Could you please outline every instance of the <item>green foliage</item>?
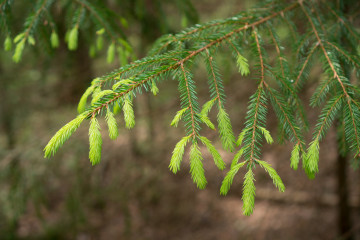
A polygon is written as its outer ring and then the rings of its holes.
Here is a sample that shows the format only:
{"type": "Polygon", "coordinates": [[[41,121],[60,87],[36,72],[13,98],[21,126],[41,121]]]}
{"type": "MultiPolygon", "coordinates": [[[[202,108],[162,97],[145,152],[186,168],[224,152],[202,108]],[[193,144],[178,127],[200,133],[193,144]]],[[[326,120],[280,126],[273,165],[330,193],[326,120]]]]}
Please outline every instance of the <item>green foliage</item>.
{"type": "MultiPolygon", "coordinates": [[[[318,169],[319,155],[319,140],[317,139],[312,142],[311,142],[307,152],[306,154],[305,167],[308,172],[312,174],[314,173],[316,173],[320,170],[318,169]]],[[[312,176],[314,175],[310,175],[312,176]]]]}
{"type": "Polygon", "coordinates": [[[174,118],[171,123],[171,126],[173,126],[177,127],[178,124],[181,119],[181,118],[185,112],[186,111],[189,109],[185,108],[180,110],[176,113],[176,114],[174,118]]]}
{"type": "Polygon", "coordinates": [[[133,109],[131,100],[127,98],[124,100],[123,111],[124,115],[125,123],[126,128],[130,129],[134,127],[135,125],[135,118],[133,109]]]}
{"type": "Polygon", "coordinates": [[[272,137],[271,136],[270,132],[266,129],[262,127],[259,127],[266,140],[266,141],[268,144],[272,144],[274,141],[272,137]]]}
{"type": "Polygon", "coordinates": [[[112,86],[112,88],[115,92],[115,88],[116,89],[121,86],[125,87],[134,83],[131,79],[123,79],[125,80],[121,80],[116,83],[112,86]]]}
{"type": "Polygon", "coordinates": [[[245,173],[244,179],[242,199],[243,203],[243,208],[242,206],[243,214],[247,216],[248,216],[252,214],[254,209],[255,197],[255,190],[256,190],[254,182],[255,180],[254,175],[251,169],[250,168],[246,174],[245,173]]]}
{"type": "Polygon", "coordinates": [[[102,139],[100,130],[100,126],[97,119],[94,117],[92,117],[90,122],[89,135],[89,142],[90,146],[89,157],[91,164],[94,165],[100,163],[101,158],[102,144],[102,139]]]}
{"type": "Polygon", "coordinates": [[[241,157],[244,151],[244,148],[241,148],[235,155],[232,161],[231,165],[230,169],[231,168],[235,165],[237,164],[241,157]]]}
{"type": "Polygon", "coordinates": [[[93,96],[93,98],[91,102],[91,105],[93,105],[97,102],[102,98],[107,95],[113,94],[115,93],[111,90],[104,90],[102,91],[96,92],[93,96]]]}
{"type": "Polygon", "coordinates": [[[297,170],[300,158],[300,145],[298,144],[296,144],[293,149],[291,153],[290,164],[291,168],[294,168],[292,169],[297,170]]]}
{"type": "MultiPolygon", "coordinates": [[[[232,165],[230,170],[227,174],[222,182],[222,184],[220,190],[220,194],[223,195],[227,195],[228,191],[229,191],[231,186],[233,182],[233,180],[235,176],[241,167],[245,165],[246,162],[241,162],[243,163],[239,163],[232,165]]],[[[241,158],[239,157],[235,157],[236,159],[241,158]]]]}
{"type": "Polygon", "coordinates": [[[207,125],[210,129],[215,130],[215,126],[214,125],[207,116],[199,114],[201,115],[199,117],[201,121],[207,125]]]}
{"type": "Polygon", "coordinates": [[[155,97],[159,92],[159,90],[155,82],[156,81],[152,81],[151,86],[151,91],[155,97]]]}
{"type": "Polygon", "coordinates": [[[278,188],[280,192],[284,192],[285,191],[285,187],[280,177],[275,170],[271,167],[269,163],[259,160],[255,161],[262,167],[264,168],[266,172],[268,172],[269,175],[273,181],[274,185],[278,188]]]}
{"type": "MultiPolygon", "coordinates": [[[[60,35],[59,29],[63,28],[63,24],[55,21],[55,16],[60,12],[65,13],[66,21],[66,33],[65,40],[70,51],[76,50],[78,46],[78,41],[81,34],[81,40],[86,38],[90,51],[90,55],[94,56],[96,52],[102,49],[104,44],[104,37],[109,40],[108,57],[108,61],[113,61],[115,56],[116,44],[121,45],[126,45],[125,51],[129,56],[132,51],[131,47],[124,38],[125,36],[119,26],[117,14],[109,9],[103,1],[96,1],[78,0],[65,3],[61,1],[47,0],[38,0],[27,3],[25,2],[21,5],[14,4],[15,1],[4,1],[1,3],[2,11],[0,11],[0,26],[4,35],[6,35],[6,50],[9,52],[11,44],[8,39],[11,39],[11,32],[15,32],[18,28],[11,15],[21,7],[30,9],[29,14],[24,16],[19,16],[16,18],[24,17],[24,22],[23,27],[14,39],[17,44],[17,50],[15,49],[13,60],[18,63],[21,59],[22,52],[26,45],[33,46],[40,48],[45,48],[49,46],[56,49],[60,44],[58,33],[60,35]],[[42,44],[36,44],[35,39],[42,44]],[[98,37],[94,38],[95,33],[98,37]]],[[[122,16],[122,22],[126,21],[122,16]]]]}
{"type": "MultiPolygon", "coordinates": [[[[13,61],[15,62],[19,62],[21,59],[22,55],[25,45],[26,39],[24,38],[18,42],[17,43],[15,48],[15,52],[13,56],[13,61]]],[[[16,43],[15,39],[14,42],[16,43]]]]}
{"type": "Polygon", "coordinates": [[[180,165],[182,161],[185,149],[185,147],[187,143],[190,138],[190,136],[185,136],[187,137],[183,137],[176,145],[171,158],[169,168],[173,173],[178,173],[176,172],[180,170],[180,165]]]}
{"type": "MultiPolygon", "coordinates": [[[[217,119],[218,125],[218,129],[223,146],[225,150],[230,151],[234,151],[234,147],[235,139],[232,128],[231,122],[229,116],[226,112],[224,107],[225,101],[225,93],[222,79],[215,59],[211,56],[212,52],[207,50],[205,55],[204,53],[205,60],[205,64],[207,72],[209,77],[208,81],[210,94],[212,99],[205,104],[201,112],[201,116],[206,116],[211,109],[213,104],[217,101],[218,111],[217,119]]],[[[213,124],[206,124],[212,129],[214,129],[213,124]]]]}
{"type": "Polygon", "coordinates": [[[85,111],[87,100],[90,95],[91,94],[92,94],[95,88],[95,86],[93,85],[89,87],[88,88],[82,96],[79,102],[77,110],[78,110],[78,113],[83,113],[85,111]]]}
{"type": "Polygon", "coordinates": [[[52,31],[50,39],[52,48],[58,48],[59,46],[59,39],[58,34],[54,31],[52,31]]]}
{"type": "Polygon", "coordinates": [[[240,75],[246,76],[250,73],[249,64],[248,65],[248,60],[240,54],[238,54],[237,57],[237,65],[239,69],[239,72],[242,74],[240,75]]]}
{"type": "Polygon", "coordinates": [[[238,146],[242,145],[243,140],[245,136],[245,132],[246,133],[248,129],[247,130],[246,128],[242,130],[238,137],[238,141],[237,139],[236,144],[238,146]]]}
{"type": "Polygon", "coordinates": [[[113,140],[114,140],[118,137],[119,133],[118,132],[118,128],[116,120],[113,113],[109,108],[107,108],[106,119],[108,127],[109,133],[109,137],[113,140]]]}
{"type": "Polygon", "coordinates": [[[12,39],[8,36],[7,36],[4,42],[4,50],[6,51],[10,51],[12,48],[12,39]]]}
{"type": "MultiPolygon", "coordinates": [[[[223,182],[220,191],[222,195],[227,194],[235,176],[241,167],[246,165],[247,170],[243,187],[243,213],[248,216],[254,211],[255,183],[253,170],[258,163],[269,175],[275,185],[281,192],[285,190],[284,184],[274,169],[266,162],[261,159],[261,151],[264,140],[271,145],[274,141],[266,126],[268,108],[272,108],[278,121],[280,142],[290,142],[294,145],[290,159],[290,167],[296,170],[301,160],[304,169],[310,178],[314,178],[319,169],[319,146],[331,126],[338,120],[338,129],[342,134],[343,153],[353,153],[356,158],[360,151],[360,92],[356,78],[360,71],[358,47],[360,40],[357,30],[345,15],[340,15],[333,5],[317,6],[321,2],[297,1],[291,3],[275,0],[266,2],[266,12],[263,7],[238,14],[233,17],[196,25],[176,34],[168,34],[157,40],[145,58],[126,64],[132,50],[128,43],[121,37],[117,36],[106,15],[102,13],[95,17],[97,24],[97,32],[93,42],[94,51],[103,48],[103,39],[108,39],[112,42],[108,48],[107,61],[113,61],[117,50],[122,67],[97,79],[81,98],[79,105],[79,112],[84,112],[87,100],[92,93],[91,105],[84,114],[82,119],[91,117],[91,128],[97,137],[97,141],[93,140],[91,149],[97,149],[91,157],[93,164],[100,161],[101,149],[101,138],[96,118],[106,109],[110,136],[117,136],[116,122],[112,114],[123,109],[126,128],[132,128],[135,124],[132,102],[135,96],[144,92],[158,93],[157,83],[172,79],[178,82],[180,106],[171,123],[175,128],[182,120],[185,136],[176,145],[171,158],[169,169],[174,173],[179,171],[187,143],[191,140],[190,155],[190,172],[193,180],[200,189],[204,188],[207,183],[203,166],[203,160],[198,143],[202,142],[211,154],[217,167],[224,170],[225,166],[218,151],[208,139],[202,136],[203,125],[215,130],[215,126],[209,118],[209,113],[215,105],[217,109],[217,129],[224,150],[235,152],[235,138],[229,114],[225,111],[226,101],[225,87],[217,62],[217,53],[225,54],[230,50],[241,75],[248,75],[257,85],[256,90],[250,97],[244,126],[236,142],[239,149],[234,156],[230,169],[223,182]],[[209,92],[209,98],[200,109],[196,85],[200,83],[193,77],[194,69],[204,63],[207,73],[209,92]],[[321,109],[316,126],[310,128],[303,104],[302,87],[312,85],[315,90],[310,100],[310,106],[321,109]],[[315,66],[321,66],[323,70],[318,79],[308,83],[311,70],[315,66]],[[287,26],[292,37],[282,36],[278,33],[277,25],[287,26]],[[307,151],[304,134],[312,128],[313,139],[307,151]],[[301,30],[297,30],[293,19],[301,20],[304,25],[301,30]],[[249,63],[254,64],[250,71],[249,63]],[[326,24],[320,19],[327,19],[326,24]]],[[[81,28],[85,11],[91,14],[96,14],[101,7],[83,0],[79,0],[81,6],[73,13],[74,17],[68,36],[68,46],[72,40],[72,49],[76,48],[71,32],[81,28]]],[[[17,59],[20,59],[25,42],[31,42],[30,36],[23,32],[15,38],[17,59]]],[[[138,8],[137,14],[143,15],[143,8],[138,8]]],[[[58,149],[68,137],[53,149],[58,149]]],[[[190,20],[187,14],[184,22],[190,20]]]]}
{"type": "Polygon", "coordinates": [[[205,137],[200,136],[200,139],[202,143],[206,146],[208,150],[211,154],[214,160],[215,164],[220,170],[224,170],[225,168],[225,164],[219,153],[216,149],[212,144],[210,140],[209,140],[205,137]]]}
{"type": "Polygon", "coordinates": [[[108,63],[112,63],[114,61],[115,55],[115,43],[113,43],[108,47],[107,54],[107,61],[108,63]]]}
{"type": "Polygon", "coordinates": [[[203,166],[202,160],[203,160],[200,150],[196,142],[193,142],[190,152],[190,172],[193,180],[196,184],[199,189],[203,189],[207,186],[207,181],[205,177],[205,172],[203,166]]]}
{"type": "Polygon", "coordinates": [[[74,51],[72,50],[76,50],[78,45],[78,27],[76,26],[72,28],[69,33],[68,40],[68,49],[74,51]]]}
{"type": "Polygon", "coordinates": [[[242,144],[244,149],[243,155],[245,160],[252,162],[257,159],[260,159],[261,151],[260,153],[260,148],[262,144],[262,133],[261,128],[265,127],[266,116],[267,112],[267,106],[266,108],[267,100],[263,89],[260,83],[258,90],[257,88],[256,93],[251,96],[248,108],[245,125],[245,129],[249,129],[244,133],[244,139],[242,144]]]}
{"type": "Polygon", "coordinates": [[[51,139],[44,149],[45,153],[45,157],[48,158],[55,154],[58,150],[70,137],[76,130],[80,125],[87,115],[87,113],[83,113],[73,120],[68,123],[59,130],[51,139]]]}
{"type": "Polygon", "coordinates": [[[339,95],[341,96],[336,96],[329,100],[323,108],[323,109],[319,117],[318,122],[315,128],[314,133],[314,140],[318,139],[320,142],[322,139],[325,135],[326,131],[330,128],[331,124],[334,120],[338,112],[341,108],[343,105],[343,95],[339,95]]]}
{"type": "Polygon", "coordinates": [[[217,114],[218,127],[222,143],[225,149],[232,152],[233,150],[234,152],[234,146],[235,138],[233,133],[231,124],[229,116],[225,111],[224,109],[220,107],[218,115],[217,114]]]}
{"type": "Polygon", "coordinates": [[[213,106],[215,102],[217,99],[215,98],[213,99],[208,101],[204,104],[200,113],[200,114],[204,116],[208,116],[208,114],[213,106]]]}

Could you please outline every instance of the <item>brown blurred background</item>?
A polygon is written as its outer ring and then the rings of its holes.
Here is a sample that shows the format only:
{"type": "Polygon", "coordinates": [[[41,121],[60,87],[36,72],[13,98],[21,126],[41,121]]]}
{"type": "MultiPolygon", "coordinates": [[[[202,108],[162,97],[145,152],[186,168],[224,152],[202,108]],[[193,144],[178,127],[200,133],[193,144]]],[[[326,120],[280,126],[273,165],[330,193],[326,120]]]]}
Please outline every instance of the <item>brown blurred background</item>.
{"type": "MultiPolygon", "coordinates": [[[[215,168],[209,155],[204,151],[206,174],[209,183],[205,190],[197,190],[190,177],[188,163],[186,155],[180,173],[174,175],[168,169],[171,153],[176,143],[183,135],[183,128],[170,128],[171,118],[179,108],[177,82],[169,80],[159,84],[160,93],[155,97],[149,94],[139,95],[135,101],[136,127],[129,131],[124,129],[124,123],[119,116],[120,136],[115,142],[107,138],[106,125],[102,122],[104,144],[101,164],[92,167],[88,159],[88,127],[85,122],[52,159],[44,159],[42,150],[53,134],[76,115],[76,103],[93,78],[104,74],[119,66],[118,61],[110,65],[106,63],[106,51],[92,59],[88,56],[88,49],[80,45],[77,51],[69,53],[64,45],[51,56],[35,50],[27,50],[23,60],[18,64],[11,63],[11,53],[0,51],[0,115],[0,239],[77,239],[81,240],[138,239],[172,239],[176,240],[195,239],[201,240],[270,239],[284,240],[293,239],[344,239],[352,234],[353,239],[360,239],[360,226],[358,221],[360,216],[360,173],[347,163],[344,170],[339,172],[335,131],[332,127],[320,147],[320,172],[314,180],[309,180],[301,169],[295,171],[290,168],[291,145],[264,145],[263,160],[272,164],[284,181],[286,188],[285,193],[280,193],[273,187],[271,179],[261,170],[256,170],[256,199],[254,215],[247,217],[242,215],[241,189],[244,172],[239,172],[228,196],[219,196],[219,188],[226,171],[221,172],[215,168]],[[350,231],[339,237],[339,227],[343,219],[339,219],[339,208],[345,205],[349,216],[350,231]],[[338,182],[345,178],[339,175],[347,172],[347,182],[341,186],[348,191],[348,204],[339,202],[338,182]]],[[[126,33],[139,58],[144,56],[152,42],[163,33],[180,31],[182,15],[174,4],[165,5],[163,15],[156,11],[155,1],[147,0],[144,9],[129,11],[126,16],[130,26],[126,33]],[[165,16],[167,21],[158,21],[165,16]]],[[[231,117],[235,134],[242,130],[248,99],[256,88],[256,82],[248,78],[240,77],[230,55],[220,55],[218,61],[221,68],[228,98],[226,107],[231,117]]],[[[253,5],[254,1],[241,1],[229,0],[221,2],[212,0],[193,1],[200,22],[231,16],[253,5]]],[[[200,101],[204,102],[208,96],[205,71],[202,65],[195,73],[200,101]]],[[[309,82],[300,95],[307,103],[321,70],[319,66],[314,68],[309,82]]],[[[274,113],[269,109],[268,129],[276,136],[277,124],[274,113]]],[[[203,133],[221,149],[216,133],[207,130],[203,133]]],[[[308,108],[307,111],[312,128],[319,111],[308,108]]],[[[229,165],[234,154],[221,151],[221,155],[229,165]]],[[[23,9],[19,16],[28,10],[23,9]]]]}

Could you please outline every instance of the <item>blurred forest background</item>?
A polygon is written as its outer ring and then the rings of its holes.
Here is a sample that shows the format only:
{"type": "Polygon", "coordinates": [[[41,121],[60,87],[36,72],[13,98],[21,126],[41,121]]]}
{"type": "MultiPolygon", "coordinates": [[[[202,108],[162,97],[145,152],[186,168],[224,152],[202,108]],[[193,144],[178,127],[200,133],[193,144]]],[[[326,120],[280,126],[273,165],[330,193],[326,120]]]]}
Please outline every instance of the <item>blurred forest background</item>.
{"type": "MultiPolygon", "coordinates": [[[[170,127],[171,117],[178,111],[179,104],[176,81],[168,81],[159,85],[160,93],[155,97],[149,94],[139,95],[135,102],[136,126],[131,131],[120,128],[120,136],[115,142],[104,136],[102,163],[92,167],[88,159],[88,127],[83,125],[55,156],[49,160],[43,158],[43,148],[54,133],[75,116],[78,101],[92,79],[121,66],[120,59],[109,65],[106,61],[106,49],[93,58],[89,58],[88,47],[82,44],[80,34],[78,50],[70,52],[63,41],[65,29],[58,29],[61,40],[60,48],[45,53],[37,48],[26,48],[22,61],[17,64],[12,62],[10,52],[0,51],[0,239],[77,239],[81,240],[100,239],[177,239],[220,239],[225,240],[248,239],[344,239],[350,236],[360,239],[360,173],[348,164],[338,164],[335,129],[331,129],[326,139],[320,146],[320,172],[314,180],[309,180],[302,170],[294,171],[289,168],[290,146],[276,144],[264,147],[263,158],[276,169],[286,185],[286,193],[280,193],[273,187],[270,178],[262,171],[257,172],[255,212],[251,217],[243,217],[241,209],[242,174],[238,175],[228,197],[219,197],[219,187],[226,172],[220,172],[210,164],[205,164],[206,174],[209,184],[205,190],[197,190],[188,173],[188,163],[184,161],[181,173],[174,175],[167,169],[172,151],[182,132],[181,127],[177,129],[170,127]],[[339,227],[345,221],[338,216],[340,207],[345,207],[348,229],[340,238],[339,227]],[[339,201],[340,188],[348,193],[343,203],[339,201]],[[341,183],[345,178],[340,175],[346,172],[348,181],[341,183]]],[[[228,1],[202,0],[192,1],[194,9],[188,8],[187,3],[181,7],[181,1],[128,0],[115,5],[115,0],[108,0],[114,11],[127,20],[129,27],[124,31],[137,59],[143,57],[155,39],[163,34],[180,31],[183,27],[217,18],[228,17],[252,6],[257,1],[228,1]]],[[[228,98],[227,105],[236,135],[242,127],[248,99],[257,86],[250,79],[240,78],[233,60],[225,54],[220,62],[228,98]]],[[[14,21],[20,29],[29,10],[26,3],[23,8],[18,0],[14,21]]],[[[206,83],[205,68],[199,68],[196,73],[196,81],[206,83]]],[[[310,80],[302,95],[304,99],[309,99],[313,88],[310,80]]],[[[310,110],[308,116],[313,127],[318,111],[310,110]]],[[[199,84],[199,98],[207,94],[207,86],[199,84]]],[[[276,133],[276,123],[274,118],[268,122],[269,129],[276,133]]],[[[222,155],[228,164],[233,155],[223,151],[222,155]]],[[[216,140],[216,133],[209,131],[206,135],[212,140],[216,140]]],[[[314,69],[311,76],[314,80],[322,69],[314,69]]],[[[288,34],[285,29],[282,34],[284,40],[288,34]]],[[[64,16],[59,12],[57,22],[64,16]]],[[[209,161],[209,156],[204,155],[205,161],[209,161]]]]}

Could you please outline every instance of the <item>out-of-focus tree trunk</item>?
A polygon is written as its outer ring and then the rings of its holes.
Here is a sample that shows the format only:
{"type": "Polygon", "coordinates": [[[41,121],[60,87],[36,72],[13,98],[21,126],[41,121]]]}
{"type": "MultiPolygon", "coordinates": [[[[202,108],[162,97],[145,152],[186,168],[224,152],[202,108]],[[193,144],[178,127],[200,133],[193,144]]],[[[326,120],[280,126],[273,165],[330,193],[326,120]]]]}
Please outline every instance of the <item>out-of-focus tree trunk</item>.
{"type": "MultiPolygon", "coordinates": [[[[14,122],[14,117],[13,119],[14,113],[14,107],[12,103],[11,97],[8,90],[9,86],[9,79],[6,78],[2,78],[2,85],[0,88],[0,94],[1,98],[0,107],[0,125],[2,129],[6,136],[7,142],[7,149],[12,150],[15,146],[14,122]]],[[[2,75],[2,68],[0,65],[0,75],[2,75]]]]}
{"type": "Polygon", "coordinates": [[[347,157],[342,156],[339,152],[337,159],[337,180],[338,184],[337,188],[338,196],[338,220],[339,232],[342,237],[341,239],[345,240],[350,240],[354,239],[354,237],[351,231],[352,231],[351,210],[349,205],[348,182],[347,177],[348,175],[347,170],[348,164],[347,157]]]}
{"type": "MultiPolygon", "coordinates": [[[[88,53],[87,47],[79,44],[77,51],[71,52],[67,51],[65,45],[62,45],[62,50],[63,54],[58,54],[60,55],[57,59],[57,63],[59,74],[62,79],[58,81],[57,88],[57,94],[58,104],[63,105],[69,103],[77,103],[85,90],[89,85],[93,77],[93,74],[91,60],[88,53]]],[[[79,41],[81,42],[81,38],[79,41]]]]}

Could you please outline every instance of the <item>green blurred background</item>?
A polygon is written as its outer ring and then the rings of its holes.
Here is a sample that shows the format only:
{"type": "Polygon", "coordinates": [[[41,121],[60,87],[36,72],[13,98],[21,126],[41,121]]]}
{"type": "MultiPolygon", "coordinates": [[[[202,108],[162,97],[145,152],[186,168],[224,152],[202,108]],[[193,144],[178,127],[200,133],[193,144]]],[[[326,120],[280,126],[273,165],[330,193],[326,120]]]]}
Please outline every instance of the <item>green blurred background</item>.
{"type": "MultiPolygon", "coordinates": [[[[236,178],[229,196],[220,197],[219,188],[225,173],[217,170],[210,163],[210,156],[204,155],[206,174],[209,184],[205,190],[197,190],[188,173],[188,162],[184,161],[181,172],[175,175],[167,169],[173,148],[183,133],[183,129],[170,127],[171,118],[179,108],[179,102],[176,81],[167,81],[159,84],[160,93],[155,97],[149,94],[140,95],[135,101],[136,127],[130,131],[124,129],[124,122],[120,120],[120,138],[111,142],[104,132],[102,162],[93,168],[88,159],[88,126],[82,126],[52,159],[43,159],[43,149],[49,139],[62,126],[75,117],[77,102],[93,78],[100,76],[120,66],[120,59],[111,64],[106,63],[106,50],[90,59],[87,46],[81,43],[81,35],[77,51],[69,52],[62,40],[60,48],[54,51],[42,51],[37,48],[27,48],[21,62],[16,64],[11,61],[12,53],[0,51],[0,239],[130,239],[223,239],[337,239],[338,211],[336,152],[336,133],[332,128],[321,146],[320,174],[314,180],[309,180],[301,170],[291,171],[289,161],[291,146],[277,144],[264,147],[263,158],[272,164],[282,178],[287,188],[285,193],[277,192],[268,176],[260,171],[256,173],[257,194],[254,214],[248,218],[242,215],[241,207],[242,171],[236,178]]],[[[137,57],[143,57],[155,39],[165,33],[174,33],[192,24],[233,15],[252,6],[257,1],[228,1],[202,0],[193,1],[195,12],[171,1],[141,0],[116,1],[107,0],[108,4],[128,21],[129,26],[125,33],[137,57]]],[[[256,82],[239,76],[230,55],[219,54],[218,61],[222,71],[228,98],[227,105],[236,135],[243,126],[248,98],[256,89],[256,82]]],[[[348,167],[351,217],[355,234],[359,231],[360,173],[348,167]]],[[[195,73],[200,98],[205,100],[208,93],[204,67],[200,66],[195,73]]],[[[20,30],[30,6],[18,0],[14,20],[20,30]]],[[[276,134],[276,122],[274,113],[270,111],[269,128],[276,134]]],[[[303,99],[310,99],[312,87],[311,81],[302,93],[303,99]]],[[[309,114],[310,122],[314,125],[318,111],[313,109],[309,114]]],[[[221,151],[222,155],[227,163],[231,162],[232,154],[221,151]]],[[[213,141],[217,141],[216,132],[204,133],[213,141]]],[[[319,66],[313,70],[312,78],[316,78],[322,70],[319,66]]],[[[288,31],[282,30],[283,39],[287,39],[288,31]]],[[[104,130],[106,125],[101,121],[104,130]]]]}

